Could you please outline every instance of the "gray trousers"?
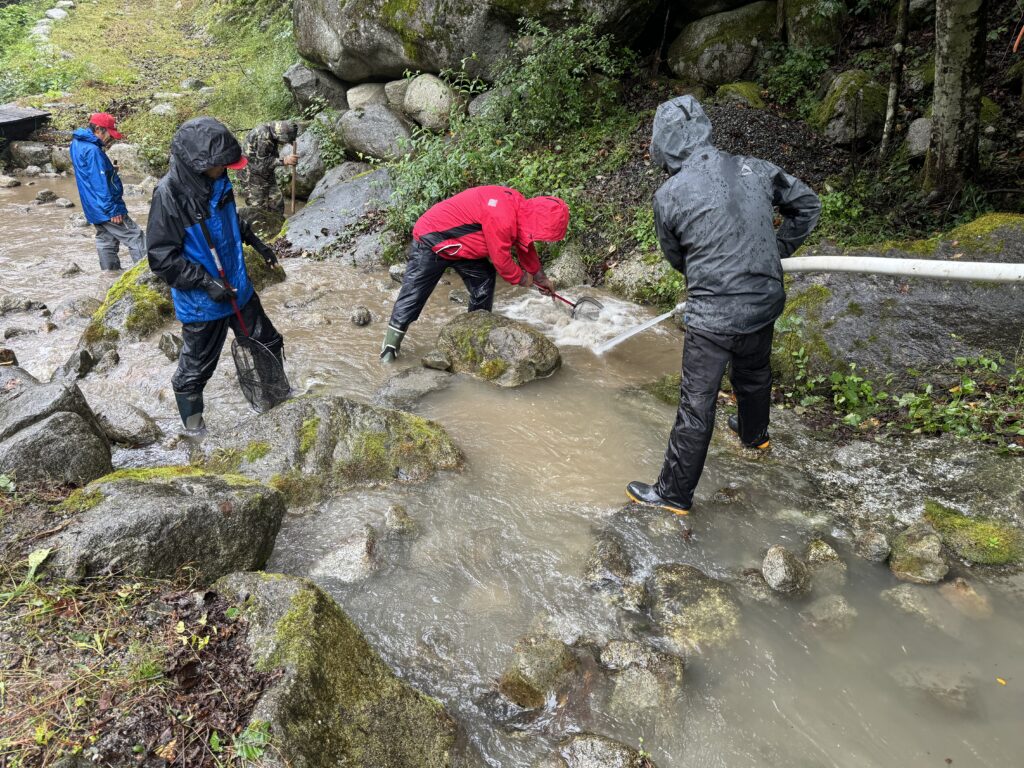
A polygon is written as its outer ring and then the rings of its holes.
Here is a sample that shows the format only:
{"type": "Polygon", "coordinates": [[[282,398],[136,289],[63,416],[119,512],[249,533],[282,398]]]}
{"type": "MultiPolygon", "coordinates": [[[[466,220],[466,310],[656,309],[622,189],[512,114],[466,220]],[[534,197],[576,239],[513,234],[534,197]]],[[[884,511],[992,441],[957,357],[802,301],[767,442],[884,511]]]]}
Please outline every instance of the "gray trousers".
{"type": "Polygon", "coordinates": [[[115,270],[121,268],[118,252],[122,243],[127,249],[134,265],[146,256],[146,243],[144,231],[128,215],[124,215],[121,225],[108,221],[95,225],[96,233],[96,244],[101,270],[115,270]]]}

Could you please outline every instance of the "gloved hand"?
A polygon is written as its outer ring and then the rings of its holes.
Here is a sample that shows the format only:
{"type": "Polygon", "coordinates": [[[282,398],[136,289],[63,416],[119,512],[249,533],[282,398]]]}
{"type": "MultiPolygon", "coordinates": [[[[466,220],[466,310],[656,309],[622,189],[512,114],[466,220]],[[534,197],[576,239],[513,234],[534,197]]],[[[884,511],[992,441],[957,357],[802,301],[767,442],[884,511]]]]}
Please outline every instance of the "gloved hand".
{"type": "Polygon", "coordinates": [[[542,294],[550,296],[554,291],[554,287],[550,280],[546,275],[542,269],[533,275],[533,284],[539,289],[542,294]]]}
{"type": "Polygon", "coordinates": [[[528,288],[532,287],[534,283],[534,277],[529,273],[523,270],[523,274],[518,283],[519,287],[528,288]]]}
{"type": "Polygon", "coordinates": [[[207,273],[204,275],[203,282],[201,286],[212,300],[216,302],[227,301],[236,297],[235,290],[229,286],[226,282],[207,273]]]}
{"type": "Polygon", "coordinates": [[[254,248],[264,260],[267,265],[273,268],[279,268],[279,263],[276,254],[272,247],[261,241],[258,241],[254,248]]]}

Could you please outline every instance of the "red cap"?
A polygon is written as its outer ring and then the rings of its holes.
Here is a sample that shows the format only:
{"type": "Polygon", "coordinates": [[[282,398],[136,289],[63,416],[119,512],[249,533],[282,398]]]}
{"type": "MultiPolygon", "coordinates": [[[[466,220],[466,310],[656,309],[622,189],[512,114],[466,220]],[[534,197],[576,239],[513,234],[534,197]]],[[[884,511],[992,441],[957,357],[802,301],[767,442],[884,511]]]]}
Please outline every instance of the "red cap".
{"type": "Polygon", "coordinates": [[[89,123],[96,126],[105,128],[113,139],[120,140],[124,138],[123,134],[115,130],[116,122],[114,116],[108,113],[93,113],[89,119],[89,123]]]}
{"type": "Polygon", "coordinates": [[[249,161],[248,157],[243,153],[238,160],[233,163],[227,164],[226,168],[234,170],[240,170],[246,167],[249,161]]]}

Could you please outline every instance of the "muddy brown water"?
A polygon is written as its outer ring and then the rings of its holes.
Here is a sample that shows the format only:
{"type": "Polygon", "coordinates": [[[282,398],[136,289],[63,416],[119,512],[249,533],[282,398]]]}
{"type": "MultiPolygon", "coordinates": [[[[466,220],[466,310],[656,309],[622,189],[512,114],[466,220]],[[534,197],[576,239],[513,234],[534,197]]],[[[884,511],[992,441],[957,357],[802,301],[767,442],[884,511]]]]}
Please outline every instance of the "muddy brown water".
{"type": "MultiPolygon", "coordinates": [[[[932,589],[927,595],[940,627],[894,611],[878,594],[898,584],[885,568],[854,557],[847,532],[824,514],[829,502],[801,469],[800,458],[817,445],[797,420],[778,413],[774,435],[780,462],[755,462],[717,436],[689,525],[694,534],[652,541],[638,565],[642,571],[667,560],[687,561],[720,578],[758,563],[767,545],[782,542],[798,552],[814,533],[834,537],[850,571],[842,592],[858,614],[849,630],[832,636],[807,627],[800,616],[807,601],[744,605],[740,640],[690,658],[679,704],[667,710],[614,710],[606,703],[607,683],[598,679],[587,693],[517,727],[496,725],[488,696],[522,634],[542,628],[568,641],[602,642],[632,633],[622,614],[584,586],[580,579],[594,532],[622,506],[625,482],[656,477],[673,415],[672,409],[622,392],[678,368],[680,333],[667,323],[598,358],[590,349],[651,313],[608,297],[600,323],[574,322],[546,301],[504,286],[498,293],[496,310],[535,323],[561,345],[565,365],[554,377],[510,392],[464,378],[420,401],[414,410],[444,424],[469,458],[466,469],[417,486],[358,491],[333,500],[318,510],[289,515],[268,568],[315,578],[337,598],[399,674],[443,701],[463,725],[482,765],[529,767],[567,733],[592,730],[644,748],[662,768],[785,766],[1014,766],[1024,753],[1024,589],[1018,577],[978,586],[991,596],[993,617],[972,620],[932,589]],[[387,507],[400,502],[423,528],[419,539],[382,545],[379,566],[367,579],[351,585],[320,571],[317,564],[368,523],[380,527],[387,507]],[[973,687],[962,710],[897,686],[892,674],[904,665],[924,663],[971,678],[973,687]],[[729,484],[750,498],[747,505],[715,504],[712,495],[729,484]]],[[[268,313],[285,337],[289,372],[296,388],[368,399],[392,372],[418,363],[443,322],[464,309],[447,296],[459,283],[441,284],[419,322],[410,330],[398,368],[382,369],[376,356],[396,287],[383,272],[363,272],[334,263],[291,261],[287,281],[262,293],[268,313]],[[368,328],[353,327],[347,317],[358,303],[369,307],[375,320],[368,328]]],[[[71,212],[30,203],[41,187],[78,202],[72,179],[47,179],[0,193],[0,269],[3,290],[55,306],[70,298],[102,297],[111,280],[99,273],[91,229],[70,227],[71,212]],[[83,268],[79,276],[59,277],[72,260],[83,268]]],[[[87,399],[124,398],[155,416],[170,434],[177,424],[168,382],[175,366],[156,349],[156,338],[121,347],[121,364],[110,374],[81,382],[87,399]]],[[[17,326],[32,332],[6,341],[29,371],[45,379],[68,357],[85,325],[85,318],[56,319],[58,329],[45,334],[38,312],[0,317],[0,328],[17,326]]],[[[208,420],[212,430],[226,429],[248,415],[226,354],[207,391],[208,420]]],[[[116,463],[135,466],[182,459],[170,443],[142,451],[118,451],[116,463]]],[[[131,214],[144,226],[147,204],[130,199],[131,214]]],[[[855,477],[836,474],[837,485],[857,482],[855,477]]]]}

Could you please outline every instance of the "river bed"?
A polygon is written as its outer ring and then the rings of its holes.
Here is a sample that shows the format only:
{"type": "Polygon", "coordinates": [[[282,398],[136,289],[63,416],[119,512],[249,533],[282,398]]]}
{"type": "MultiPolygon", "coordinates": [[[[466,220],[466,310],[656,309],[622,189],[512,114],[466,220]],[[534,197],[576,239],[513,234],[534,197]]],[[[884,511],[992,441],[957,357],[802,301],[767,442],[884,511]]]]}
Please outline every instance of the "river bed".
{"type": "MultiPolygon", "coordinates": [[[[598,674],[589,690],[531,722],[496,725],[491,693],[520,636],[540,629],[584,645],[643,635],[644,628],[585,586],[580,578],[596,533],[624,503],[624,484],[657,477],[674,410],[629,390],[678,369],[681,333],[667,322],[599,358],[591,348],[652,313],[593,291],[607,306],[600,322],[573,321],[550,301],[501,285],[495,311],[533,323],[560,344],[564,367],[549,379],[508,391],[462,377],[420,401],[413,410],[443,424],[467,456],[466,468],[419,485],[357,491],[287,518],[268,569],[314,577],[333,594],[399,674],[442,701],[463,725],[481,764],[511,768],[532,765],[567,733],[595,731],[644,748],[661,768],[740,768],[760,766],[1012,766],[1024,755],[1024,582],[1017,576],[971,582],[991,601],[991,618],[969,614],[934,587],[924,588],[933,623],[897,610],[879,594],[900,584],[886,568],[853,555],[850,528],[835,513],[840,505],[891,505],[894,518],[912,519],[914,499],[945,490],[946,482],[968,484],[978,467],[976,448],[945,440],[915,454],[901,440],[849,448],[837,459],[791,411],[774,413],[772,457],[751,458],[718,429],[693,514],[656,538],[637,532],[641,572],[663,562],[688,562],[721,579],[759,564],[768,545],[781,542],[798,554],[815,534],[832,540],[849,569],[841,592],[858,614],[848,631],[824,633],[801,618],[811,599],[743,604],[741,638],[727,647],[690,656],[678,705],[658,710],[610,706],[608,681],[598,674]],[[317,566],[367,523],[380,528],[389,505],[398,503],[420,524],[423,533],[414,540],[382,547],[378,570],[352,585],[317,566]],[[898,683],[923,665],[943,671],[965,685],[965,693],[936,698],[898,683]],[[905,466],[911,456],[928,456],[929,466],[905,466]],[[872,462],[841,457],[857,451],[872,462]]],[[[268,314],[286,339],[287,368],[295,389],[369,400],[385,380],[429,351],[441,325],[465,307],[448,299],[458,280],[439,286],[421,319],[411,328],[396,366],[382,367],[376,357],[397,287],[383,270],[366,272],[334,262],[286,261],[288,280],[261,293],[268,314]],[[368,306],[375,322],[364,329],[348,320],[356,305],[368,306]]],[[[111,278],[99,273],[92,229],[70,226],[71,211],[30,203],[44,186],[77,202],[73,180],[60,178],[0,191],[0,264],[3,291],[56,306],[69,298],[102,298],[111,278]],[[83,269],[75,277],[59,277],[72,260],[83,269]]],[[[121,363],[109,374],[80,382],[87,399],[124,398],[154,416],[170,435],[178,424],[168,381],[176,366],[156,348],[156,338],[120,347],[121,363]]],[[[16,313],[0,318],[0,328],[18,326],[30,332],[6,341],[29,372],[46,379],[68,358],[87,320],[54,318],[58,328],[46,333],[39,313],[16,313]]],[[[249,415],[226,354],[206,393],[208,426],[221,432],[249,415]]],[[[143,451],[119,451],[114,461],[123,466],[182,460],[181,451],[171,442],[143,451]]],[[[1005,488],[976,488],[977,495],[1012,505],[1005,488]]],[[[130,214],[144,226],[147,202],[129,199],[130,214]]],[[[996,467],[1020,473],[1020,462],[1008,459],[996,467]]]]}

